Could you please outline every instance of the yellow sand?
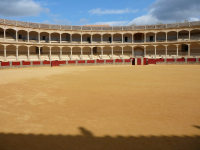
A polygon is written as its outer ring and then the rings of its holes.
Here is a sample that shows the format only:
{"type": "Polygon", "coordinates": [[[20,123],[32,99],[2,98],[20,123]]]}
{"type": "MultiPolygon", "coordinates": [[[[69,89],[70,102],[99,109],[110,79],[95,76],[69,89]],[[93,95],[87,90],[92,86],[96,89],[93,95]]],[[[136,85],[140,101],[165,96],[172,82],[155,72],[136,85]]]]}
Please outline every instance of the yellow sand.
{"type": "Polygon", "coordinates": [[[200,136],[200,98],[200,65],[177,66],[92,66],[40,68],[32,68],[0,70],[0,133],[9,134],[7,133],[22,134],[65,135],[75,136],[85,134],[92,135],[96,137],[103,137],[107,135],[112,137],[121,136],[125,137],[132,136],[136,137],[141,136],[149,137],[150,136],[180,136],[200,136]]]}

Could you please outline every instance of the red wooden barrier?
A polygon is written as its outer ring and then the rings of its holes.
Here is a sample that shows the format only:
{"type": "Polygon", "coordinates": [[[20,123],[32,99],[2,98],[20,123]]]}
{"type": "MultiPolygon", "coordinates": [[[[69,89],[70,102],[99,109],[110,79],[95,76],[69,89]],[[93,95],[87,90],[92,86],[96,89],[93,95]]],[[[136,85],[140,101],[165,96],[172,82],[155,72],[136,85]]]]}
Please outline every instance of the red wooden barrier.
{"type": "Polygon", "coordinates": [[[24,62],[26,61],[22,61],[22,65],[31,65],[31,62],[30,61],[24,62]]]}
{"type": "Polygon", "coordinates": [[[131,62],[131,59],[125,59],[125,62],[131,62]]]}
{"type": "Polygon", "coordinates": [[[200,57],[199,60],[197,61],[200,61],[200,57]]]}
{"type": "Polygon", "coordinates": [[[50,63],[50,61],[43,61],[43,65],[51,64],[50,63]]]}
{"type": "Polygon", "coordinates": [[[33,65],[40,65],[40,61],[33,61],[33,65]]]}
{"type": "Polygon", "coordinates": [[[51,67],[55,66],[59,66],[59,62],[57,61],[52,61],[51,63],[51,67]]]}
{"type": "Polygon", "coordinates": [[[12,62],[12,66],[19,66],[20,64],[20,62],[12,62]]]}
{"type": "Polygon", "coordinates": [[[59,64],[66,64],[66,61],[59,61],[59,64]]]}
{"type": "Polygon", "coordinates": [[[143,61],[143,65],[147,65],[147,58],[144,58],[143,61]]]}
{"type": "Polygon", "coordinates": [[[95,60],[87,60],[87,63],[95,63],[95,60]]]}
{"type": "Polygon", "coordinates": [[[1,66],[10,66],[10,63],[8,62],[1,62],[1,66]]]}
{"type": "Polygon", "coordinates": [[[156,62],[164,62],[164,59],[156,59],[156,62]]]}
{"type": "Polygon", "coordinates": [[[72,60],[68,61],[68,64],[75,64],[77,62],[75,60],[72,60]]]}
{"type": "Polygon", "coordinates": [[[115,62],[123,62],[123,60],[121,59],[116,59],[115,62]]]}
{"type": "Polygon", "coordinates": [[[156,60],[154,59],[148,59],[148,64],[156,64],[156,60]]]}
{"type": "Polygon", "coordinates": [[[141,65],[141,59],[139,57],[137,60],[137,65],[141,65]]]}
{"type": "Polygon", "coordinates": [[[106,63],[113,63],[113,60],[106,60],[106,63]]]}
{"type": "Polygon", "coordinates": [[[104,63],[104,60],[97,60],[97,63],[104,63]]]}
{"type": "Polygon", "coordinates": [[[82,64],[85,63],[85,60],[80,60],[79,59],[78,64],[82,64]]]}
{"type": "Polygon", "coordinates": [[[196,58],[187,58],[187,61],[190,62],[196,62],[196,58]]]}
{"type": "Polygon", "coordinates": [[[165,61],[169,62],[174,62],[174,59],[170,59],[170,58],[165,61]]]}
{"type": "Polygon", "coordinates": [[[177,62],[185,62],[185,59],[183,58],[179,58],[178,57],[177,62]]]}

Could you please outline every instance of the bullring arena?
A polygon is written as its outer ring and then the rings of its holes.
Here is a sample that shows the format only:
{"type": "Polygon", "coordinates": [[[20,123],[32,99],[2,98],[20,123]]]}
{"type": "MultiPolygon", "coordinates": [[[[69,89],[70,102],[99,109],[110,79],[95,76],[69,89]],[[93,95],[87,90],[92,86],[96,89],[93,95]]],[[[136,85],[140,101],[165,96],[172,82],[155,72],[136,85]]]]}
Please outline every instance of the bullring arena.
{"type": "Polygon", "coordinates": [[[134,149],[141,150],[153,150],[157,149],[166,150],[200,150],[200,103],[199,98],[200,84],[200,60],[199,33],[200,22],[194,22],[178,24],[169,24],[165,25],[112,27],[104,26],[65,26],[28,23],[1,19],[0,46],[1,61],[0,80],[0,150],[26,149],[35,150],[47,150],[51,149],[60,150],[103,150],[130,150],[134,149]]]}

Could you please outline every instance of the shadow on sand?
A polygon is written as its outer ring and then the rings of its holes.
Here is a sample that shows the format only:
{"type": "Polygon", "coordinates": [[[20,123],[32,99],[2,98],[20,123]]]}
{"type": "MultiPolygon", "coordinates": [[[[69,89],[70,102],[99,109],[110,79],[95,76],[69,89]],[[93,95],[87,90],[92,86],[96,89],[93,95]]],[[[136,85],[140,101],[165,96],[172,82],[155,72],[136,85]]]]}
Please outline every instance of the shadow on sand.
{"type": "Polygon", "coordinates": [[[177,136],[137,136],[139,137],[129,136],[125,137],[123,136],[119,136],[113,137],[109,136],[99,137],[95,137],[92,132],[89,131],[82,127],[79,128],[82,134],[76,136],[64,135],[49,135],[17,134],[8,134],[0,133],[0,150],[159,150],[200,150],[200,136],[192,136],[194,137],[184,136],[181,137],[177,136]]]}

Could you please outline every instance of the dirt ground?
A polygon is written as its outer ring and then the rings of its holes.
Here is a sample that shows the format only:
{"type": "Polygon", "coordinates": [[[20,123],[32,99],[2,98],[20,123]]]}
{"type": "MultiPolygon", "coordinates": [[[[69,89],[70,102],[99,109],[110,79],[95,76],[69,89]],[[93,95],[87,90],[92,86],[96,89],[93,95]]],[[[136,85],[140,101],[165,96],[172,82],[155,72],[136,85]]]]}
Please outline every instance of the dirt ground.
{"type": "Polygon", "coordinates": [[[189,65],[169,66],[165,66],[94,66],[30,68],[0,70],[0,150],[9,149],[41,149],[46,149],[45,145],[54,145],[54,149],[97,149],[95,145],[101,149],[147,149],[164,149],[163,146],[172,145],[167,149],[189,149],[200,148],[200,65],[189,65]],[[64,145],[56,139],[62,139],[62,136],[68,144],[64,145]],[[132,145],[134,140],[130,137],[140,140],[138,145],[132,145]],[[34,145],[32,141],[43,143],[41,147],[38,143],[34,145]],[[82,143],[82,145],[72,144],[69,143],[82,143]],[[162,142],[165,145],[155,145],[162,142]],[[184,145],[187,140],[191,142],[184,145]],[[48,138],[54,139],[47,142],[48,138]],[[63,145],[60,148],[55,145],[63,145]],[[38,138],[42,136],[47,138],[38,138]],[[145,144],[149,146],[144,148],[145,144]],[[40,141],[35,140],[40,139],[40,141]]]}

